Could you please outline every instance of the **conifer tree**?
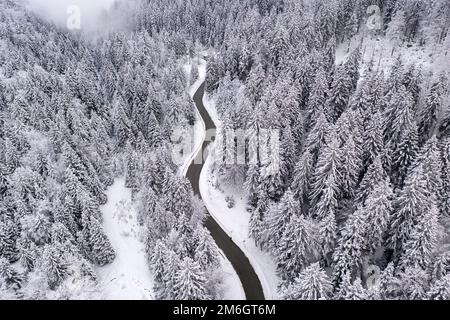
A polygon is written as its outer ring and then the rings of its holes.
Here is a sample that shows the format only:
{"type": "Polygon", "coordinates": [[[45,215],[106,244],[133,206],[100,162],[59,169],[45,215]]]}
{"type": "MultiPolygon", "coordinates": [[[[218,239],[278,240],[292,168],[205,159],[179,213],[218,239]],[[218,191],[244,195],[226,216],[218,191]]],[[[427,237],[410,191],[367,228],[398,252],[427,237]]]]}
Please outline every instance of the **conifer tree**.
{"type": "Polygon", "coordinates": [[[373,253],[382,246],[384,238],[387,232],[392,212],[392,206],[393,192],[389,184],[386,180],[381,180],[374,188],[365,202],[364,209],[367,215],[366,219],[369,226],[366,236],[369,250],[373,253]]]}
{"type": "Polygon", "coordinates": [[[339,171],[341,174],[341,188],[343,196],[348,198],[352,198],[354,197],[359,176],[359,172],[361,171],[361,162],[359,158],[358,151],[351,133],[347,138],[347,139],[342,148],[342,165],[339,171]]]}
{"type": "Polygon", "coordinates": [[[352,80],[345,65],[341,65],[336,68],[333,81],[330,90],[328,103],[329,103],[332,110],[332,114],[331,117],[334,122],[339,118],[344,111],[346,109],[351,92],[353,85],[352,80]]]}
{"type": "Polygon", "coordinates": [[[408,174],[404,187],[399,193],[394,202],[394,209],[391,220],[389,243],[396,254],[403,252],[403,247],[410,238],[415,225],[420,219],[420,217],[424,215],[425,211],[430,210],[430,193],[426,186],[426,182],[422,168],[418,168],[408,174]]]}
{"type": "Polygon", "coordinates": [[[195,257],[195,261],[199,262],[200,266],[204,269],[206,269],[209,267],[217,267],[219,264],[219,258],[218,253],[212,238],[205,228],[199,226],[196,230],[196,236],[197,242],[196,240],[195,257]]]}
{"type": "Polygon", "coordinates": [[[422,215],[412,231],[411,230],[410,236],[404,245],[403,253],[399,264],[404,267],[412,267],[425,269],[429,267],[436,249],[439,233],[438,215],[439,213],[436,205],[432,204],[422,215]]]}
{"type": "Polygon", "coordinates": [[[175,274],[173,291],[174,293],[173,300],[208,300],[212,298],[208,293],[206,286],[207,286],[207,279],[204,274],[198,262],[195,261],[188,257],[187,257],[179,264],[179,270],[175,274]]]}
{"type": "Polygon", "coordinates": [[[322,300],[331,298],[332,294],[332,284],[324,270],[321,268],[319,263],[313,263],[302,271],[292,284],[284,292],[283,298],[287,300],[322,300]]]}
{"type": "Polygon", "coordinates": [[[283,279],[288,280],[292,280],[310,263],[314,256],[317,244],[313,234],[313,229],[310,221],[306,220],[302,215],[298,216],[294,214],[291,218],[280,240],[279,240],[277,249],[278,265],[279,270],[283,279]]]}
{"type": "Polygon", "coordinates": [[[371,118],[365,131],[364,142],[364,147],[365,151],[364,160],[365,165],[368,166],[374,161],[377,156],[381,154],[383,147],[383,121],[382,116],[380,112],[376,112],[371,118]]]}
{"type": "Polygon", "coordinates": [[[341,234],[341,236],[338,241],[337,247],[333,255],[334,266],[333,269],[333,280],[336,285],[340,284],[346,274],[352,274],[354,271],[359,269],[362,259],[364,251],[367,250],[367,215],[363,207],[359,207],[347,220],[341,234]]]}
{"type": "Polygon", "coordinates": [[[342,164],[341,150],[339,148],[339,143],[337,135],[330,133],[327,142],[319,156],[313,178],[312,188],[309,197],[314,207],[314,214],[319,217],[324,217],[329,210],[335,210],[340,195],[339,182],[341,178],[340,172],[338,171],[342,164]]]}
{"type": "Polygon", "coordinates": [[[42,257],[42,266],[40,266],[45,273],[49,287],[54,290],[68,275],[68,264],[62,250],[53,244],[54,245],[46,245],[43,250],[42,257]]]}
{"type": "Polygon", "coordinates": [[[268,243],[270,248],[276,249],[287,227],[292,216],[296,216],[300,214],[300,210],[298,201],[294,199],[292,191],[288,189],[279,203],[273,206],[270,211],[270,214],[267,219],[267,224],[266,239],[268,239],[268,243]]]}
{"type": "Polygon", "coordinates": [[[419,134],[421,141],[425,141],[434,131],[437,124],[438,115],[440,114],[443,101],[444,94],[446,90],[446,84],[448,81],[443,72],[439,77],[437,81],[432,85],[429,92],[426,97],[425,102],[425,106],[420,110],[419,117],[419,134]]]}
{"type": "Polygon", "coordinates": [[[104,233],[99,223],[96,218],[92,217],[89,220],[89,242],[91,246],[90,250],[90,255],[93,262],[101,266],[111,263],[115,259],[116,255],[114,250],[112,247],[110,242],[107,237],[104,233]]]}
{"type": "Polygon", "coordinates": [[[8,289],[10,289],[17,290],[21,288],[23,280],[20,276],[18,272],[13,268],[5,258],[0,257],[0,282],[4,282],[6,285],[8,289]]]}
{"type": "Polygon", "coordinates": [[[397,187],[402,187],[407,174],[411,166],[414,161],[418,151],[418,140],[417,127],[414,121],[408,129],[402,133],[399,143],[393,153],[393,160],[392,158],[393,166],[392,170],[394,177],[393,181],[397,187]]]}
{"type": "Polygon", "coordinates": [[[450,298],[450,274],[445,276],[441,279],[435,282],[432,286],[428,294],[429,299],[436,300],[449,300],[450,298]]]}
{"type": "Polygon", "coordinates": [[[363,203],[376,185],[382,180],[387,179],[387,175],[383,167],[380,157],[377,157],[369,167],[362,180],[358,187],[357,198],[357,202],[363,203]]]}
{"type": "Polygon", "coordinates": [[[299,160],[296,164],[294,168],[293,177],[291,188],[294,193],[295,198],[299,200],[301,204],[307,199],[310,189],[311,182],[312,176],[314,169],[312,161],[312,153],[307,149],[303,151],[302,155],[299,160]]]}

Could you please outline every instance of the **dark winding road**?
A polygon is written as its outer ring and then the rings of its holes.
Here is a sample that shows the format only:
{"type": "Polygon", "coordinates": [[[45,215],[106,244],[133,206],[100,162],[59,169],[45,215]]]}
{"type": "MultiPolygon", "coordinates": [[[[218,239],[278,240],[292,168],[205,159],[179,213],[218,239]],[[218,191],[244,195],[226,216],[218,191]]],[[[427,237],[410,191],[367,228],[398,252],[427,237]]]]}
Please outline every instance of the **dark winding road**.
{"type": "MultiPolygon", "coordinates": [[[[240,249],[231,239],[208,212],[208,217],[205,224],[218,246],[225,254],[240,278],[247,300],[264,300],[263,290],[259,279],[246,256],[240,249]]],[[[190,181],[195,194],[202,198],[199,189],[199,180],[205,158],[200,164],[195,164],[195,159],[202,156],[204,151],[210,142],[204,141],[202,147],[190,165],[187,172],[187,177],[190,181]]],[[[194,95],[193,99],[200,114],[205,124],[206,130],[211,129],[216,129],[215,125],[203,104],[203,99],[205,87],[205,83],[203,83],[194,95]]]]}

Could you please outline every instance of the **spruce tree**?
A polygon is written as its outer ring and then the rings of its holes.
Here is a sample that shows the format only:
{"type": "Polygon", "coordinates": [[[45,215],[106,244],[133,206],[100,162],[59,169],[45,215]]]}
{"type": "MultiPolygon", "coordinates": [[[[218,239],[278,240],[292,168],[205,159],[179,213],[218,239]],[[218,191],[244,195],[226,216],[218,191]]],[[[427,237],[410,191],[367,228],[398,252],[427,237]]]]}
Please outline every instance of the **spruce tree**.
{"type": "Polygon", "coordinates": [[[314,237],[311,221],[306,220],[302,215],[298,216],[293,214],[281,238],[278,242],[277,252],[278,268],[283,279],[292,281],[312,260],[314,257],[317,245],[316,240],[314,237]]]}
{"type": "Polygon", "coordinates": [[[392,172],[394,177],[393,182],[398,187],[402,187],[407,174],[409,169],[411,165],[414,161],[418,151],[418,140],[417,127],[414,121],[401,135],[399,143],[393,153],[393,157],[392,162],[393,163],[392,172]]]}
{"type": "Polygon", "coordinates": [[[365,131],[364,142],[364,148],[365,152],[364,157],[364,162],[367,167],[374,161],[376,157],[380,155],[383,148],[383,120],[382,116],[380,112],[376,112],[371,118],[365,131]]]}
{"type": "Polygon", "coordinates": [[[358,187],[357,198],[358,203],[364,203],[368,196],[372,191],[375,186],[381,181],[387,179],[387,175],[383,167],[380,157],[377,157],[369,167],[362,180],[358,187]]]}
{"type": "Polygon", "coordinates": [[[268,240],[269,247],[275,249],[277,248],[288,225],[291,217],[300,215],[300,210],[299,203],[294,197],[292,191],[288,189],[279,203],[275,205],[271,208],[270,213],[267,219],[267,229],[265,238],[268,240]]]}
{"type": "Polygon", "coordinates": [[[209,234],[204,227],[201,226],[196,229],[196,235],[195,233],[196,240],[195,257],[195,261],[199,262],[200,266],[205,269],[212,267],[217,267],[219,264],[219,254],[212,238],[209,234]]]}
{"type": "Polygon", "coordinates": [[[340,284],[346,274],[352,274],[355,270],[359,270],[364,251],[367,250],[367,231],[368,227],[367,222],[367,214],[363,207],[359,207],[353,214],[351,214],[345,224],[338,242],[337,247],[333,255],[334,266],[333,269],[333,280],[336,285],[340,284]]]}
{"type": "Polygon", "coordinates": [[[450,300],[450,274],[449,274],[437,281],[432,285],[430,290],[427,295],[428,295],[429,299],[436,300],[450,300]]]}
{"type": "Polygon", "coordinates": [[[394,201],[394,209],[391,220],[389,242],[391,248],[393,249],[397,256],[402,252],[404,246],[410,238],[414,229],[414,227],[425,213],[425,211],[430,210],[430,192],[426,187],[426,182],[422,168],[418,168],[408,174],[404,187],[399,193],[394,201]]]}
{"type": "Polygon", "coordinates": [[[437,124],[438,116],[441,112],[441,107],[443,103],[443,99],[445,92],[446,88],[446,84],[448,81],[443,72],[435,83],[434,82],[429,91],[427,95],[425,100],[425,104],[420,111],[419,116],[419,134],[421,141],[425,141],[434,131],[437,124]]]}
{"type": "Polygon", "coordinates": [[[100,224],[96,218],[92,217],[89,220],[89,241],[91,246],[91,250],[90,255],[93,262],[101,266],[111,263],[116,257],[116,253],[112,247],[110,242],[105,234],[101,228],[100,224]]]}
{"type": "Polygon", "coordinates": [[[366,236],[369,250],[373,253],[382,246],[385,236],[387,232],[392,212],[392,202],[394,194],[389,184],[386,180],[383,180],[378,183],[365,201],[364,209],[367,215],[366,219],[369,226],[366,236]]]}
{"type": "Polygon", "coordinates": [[[292,284],[286,289],[282,297],[287,300],[322,300],[331,298],[332,294],[332,284],[324,270],[321,268],[319,263],[313,263],[302,271],[292,284]]]}
{"type": "Polygon", "coordinates": [[[175,274],[173,292],[174,290],[173,300],[208,300],[212,298],[208,293],[207,287],[207,279],[204,274],[198,262],[195,261],[188,257],[187,257],[179,264],[179,270],[175,274]]]}
{"type": "Polygon", "coordinates": [[[335,122],[341,115],[344,111],[346,109],[353,85],[352,80],[347,69],[345,65],[341,65],[336,68],[333,81],[330,89],[328,102],[332,110],[331,118],[335,122]]]}
{"type": "Polygon", "coordinates": [[[55,289],[68,275],[69,270],[68,269],[69,266],[64,253],[61,248],[54,244],[50,245],[46,245],[43,250],[42,257],[42,264],[40,267],[44,272],[46,276],[47,282],[51,289],[55,289]]]}
{"type": "Polygon", "coordinates": [[[334,210],[337,205],[337,200],[340,196],[340,192],[339,187],[341,176],[338,170],[342,165],[342,161],[341,152],[337,135],[333,134],[334,130],[327,138],[327,143],[321,152],[314,172],[312,188],[310,194],[310,199],[314,207],[315,216],[323,217],[327,210],[334,210]]]}
{"type": "Polygon", "coordinates": [[[422,215],[412,231],[411,231],[410,236],[404,245],[403,253],[400,260],[400,265],[404,267],[412,267],[425,269],[429,267],[435,254],[439,233],[439,228],[438,217],[439,213],[436,205],[432,204],[422,215]]]}

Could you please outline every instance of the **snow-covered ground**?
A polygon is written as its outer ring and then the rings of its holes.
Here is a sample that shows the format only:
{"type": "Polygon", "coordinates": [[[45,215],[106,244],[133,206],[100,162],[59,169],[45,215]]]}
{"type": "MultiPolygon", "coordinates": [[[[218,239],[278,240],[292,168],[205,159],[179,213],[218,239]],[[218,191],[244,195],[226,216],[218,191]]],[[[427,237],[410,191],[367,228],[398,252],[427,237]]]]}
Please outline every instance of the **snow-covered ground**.
{"type": "MultiPolygon", "coordinates": [[[[221,265],[223,272],[221,281],[222,281],[221,295],[224,300],[245,300],[245,293],[243,289],[242,284],[236,272],[231,264],[222,251],[219,248],[221,265]]],[[[180,167],[179,172],[182,175],[186,175],[189,166],[199,151],[203,144],[205,137],[205,125],[196,107],[196,121],[193,132],[193,145],[192,152],[188,154],[184,162],[180,167]]],[[[206,61],[203,59],[196,59],[190,59],[191,64],[187,64],[183,67],[187,76],[189,76],[192,67],[198,67],[199,78],[189,87],[187,89],[191,97],[193,97],[195,93],[203,82],[205,81],[206,73],[206,61]]]]}
{"type": "MultiPolygon", "coordinates": [[[[272,256],[256,247],[253,240],[249,238],[248,232],[249,228],[250,214],[246,209],[245,201],[242,190],[226,190],[223,192],[217,189],[214,185],[216,179],[212,171],[213,163],[211,156],[205,162],[200,178],[200,192],[205,205],[210,213],[223,229],[233,240],[248,258],[253,268],[260,279],[266,299],[278,299],[277,287],[280,279],[277,274],[275,261],[272,256]],[[234,207],[229,209],[225,200],[225,196],[233,196],[236,202],[234,207]]],[[[220,121],[213,100],[205,94],[203,101],[204,105],[215,124],[219,129],[220,121]]]]}
{"type": "Polygon", "coordinates": [[[114,300],[145,300],[154,299],[152,277],[146,259],[144,244],[141,240],[141,236],[143,232],[137,221],[137,213],[133,205],[131,198],[131,191],[125,187],[125,180],[119,177],[115,182],[107,191],[108,200],[107,204],[101,207],[103,218],[103,228],[113,247],[116,252],[116,259],[110,264],[96,269],[99,279],[103,299],[114,300]]]}

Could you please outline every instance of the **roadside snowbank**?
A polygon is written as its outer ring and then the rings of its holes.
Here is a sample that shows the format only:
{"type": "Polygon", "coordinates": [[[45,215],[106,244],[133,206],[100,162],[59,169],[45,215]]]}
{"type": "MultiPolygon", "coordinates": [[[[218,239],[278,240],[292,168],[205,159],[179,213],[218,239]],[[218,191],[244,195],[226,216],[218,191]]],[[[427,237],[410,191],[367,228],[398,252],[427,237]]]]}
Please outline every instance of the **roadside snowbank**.
{"type": "Polygon", "coordinates": [[[131,198],[131,191],[125,187],[125,180],[119,177],[107,191],[108,203],[100,208],[103,214],[103,228],[113,247],[116,253],[116,258],[112,263],[106,266],[96,268],[98,276],[103,299],[112,300],[154,300],[153,287],[153,279],[147,264],[144,244],[140,239],[143,231],[137,221],[137,213],[133,205],[131,198]]]}

